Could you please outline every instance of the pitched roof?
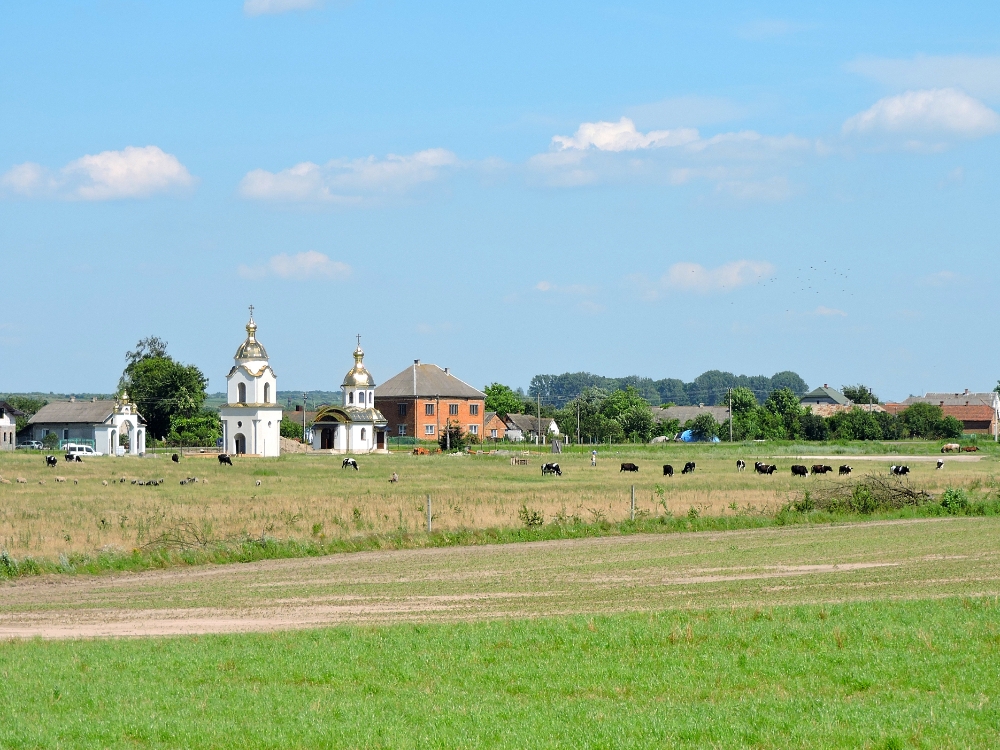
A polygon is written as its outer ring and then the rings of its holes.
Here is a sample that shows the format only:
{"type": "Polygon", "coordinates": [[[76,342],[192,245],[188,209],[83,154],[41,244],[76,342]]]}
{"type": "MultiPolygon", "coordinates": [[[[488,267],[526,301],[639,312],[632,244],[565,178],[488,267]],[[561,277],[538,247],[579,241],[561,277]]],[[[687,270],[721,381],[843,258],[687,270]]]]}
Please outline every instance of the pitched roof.
{"type": "MultiPolygon", "coordinates": [[[[991,421],[996,417],[996,413],[991,405],[972,403],[968,405],[963,404],[947,405],[941,406],[943,416],[951,416],[961,421],[991,421]]],[[[940,406],[938,402],[920,401],[911,402],[908,400],[901,403],[885,403],[885,410],[894,415],[899,414],[915,403],[930,403],[935,406],[940,406]]]]}
{"type": "Polygon", "coordinates": [[[804,402],[810,399],[830,399],[835,403],[845,405],[851,403],[849,399],[841,392],[836,389],[832,388],[826,385],[813,390],[801,397],[800,401],[804,402]]]}
{"type": "Polygon", "coordinates": [[[984,405],[988,405],[994,409],[1000,410],[1000,394],[993,392],[966,392],[964,393],[927,393],[923,396],[911,396],[903,401],[904,404],[921,403],[928,403],[945,406],[984,405]]]}
{"type": "Polygon", "coordinates": [[[375,397],[432,397],[478,399],[485,399],[485,394],[457,378],[447,370],[433,364],[422,364],[417,361],[412,365],[375,388],[375,397]]]}
{"type": "MultiPolygon", "coordinates": [[[[538,431],[537,427],[539,421],[537,416],[522,414],[508,414],[505,421],[508,426],[513,425],[514,429],[520,430],[525,433],[533,433],[538,431]]],[[[549,417],[541,417],[541,423],[547,432],[551,424],[554,420],[549,417]]]]}
{"type": "Polygon", "coordinates": [[[829,417],[836,413],[847,412],[857,409],[862,411],[877,412],[884,412],[889,410],[885,406],[878,404],[839,404],[815,403],[805,405],[811,412],[812,414],[823,417],[829,417]]]}
{"type": "Polygon", "coordinates": [[[11,405],[5,401],[0,401],[0,413],[10,414],[12,416],[16,417],[20,416],[24,416],[24,412],[11,405]]]}
{"type": "Polygon", "coordinates": [[[729,408],[724,406],[672,406],[668,407],[651,407],[655,421],[663,421],[676,418],[682,425],[703,413],[711,413],[717,422],[721,423],[729,418],[729,408]]]}
{"type": "Polygon", "coordinates": [[[100,400],[98,401],[67,401],[53,402],[44,406],[34,415],[29,419],[28,424],[37,424],[60,423],[70,424],[74,423],[97,424],[102,423],[110,417],[114,411],[117,402],[110,400],[100,400]]]}

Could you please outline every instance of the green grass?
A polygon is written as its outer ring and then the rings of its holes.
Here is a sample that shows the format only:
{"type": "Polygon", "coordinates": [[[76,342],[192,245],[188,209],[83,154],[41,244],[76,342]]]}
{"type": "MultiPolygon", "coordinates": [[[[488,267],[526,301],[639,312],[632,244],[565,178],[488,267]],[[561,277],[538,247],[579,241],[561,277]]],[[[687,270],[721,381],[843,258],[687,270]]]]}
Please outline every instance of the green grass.
{"type": "Polygon", "coordinates": [[[0,744],[3,748],[73,747],[302,748],[549,747],[598,748],[644,747],[987,748],[1000,744],[1000,606],[995,598],[953,598],[933,601],[731,609],[459,624],[347,627],[291,633],[113,641],[11,642],[0,644],[0,744]]]}

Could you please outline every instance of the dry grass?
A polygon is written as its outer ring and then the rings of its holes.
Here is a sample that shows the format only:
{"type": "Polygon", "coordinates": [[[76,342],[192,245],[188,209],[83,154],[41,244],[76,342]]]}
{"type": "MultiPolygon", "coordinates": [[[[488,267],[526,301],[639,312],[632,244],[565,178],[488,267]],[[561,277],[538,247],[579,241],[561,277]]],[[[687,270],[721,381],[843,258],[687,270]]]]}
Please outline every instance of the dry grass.
{"type": "MultiPolygon", "coordinates": [[[[187,457],[178,465],[165,458],[103,458],[47,470],[40,455],[0,454],[0,476],[14,483],[0,485],[0,547],[15,556],[44,556],[142,547],[163,537],[224,540],[245,536],[330,539],[370,533],[415,532],[426,528],[425,496],[432,496],[435,530],[521,526],[518,512],[522,506],[541,513],[546,522],[559,517],[616,522],[629,517],[631,485],[635,484],[637,514],[686,514],[693,508],[703,515],[749,514],[775,511],[805,488],[818,488],[837,480],[822,477],[792,478],[787,470],[793,459],[775,459],[781,473],[768,478],[735,471],[736,448],[668,447],[653,455],[647,450],[602,455],[595,470],[585,454],[533,455],[528,466],[512,467],[508,457],[380,455],[359,458],[361,471],[343,470],[336,456],[291,455],[276,459],[240,458],[233,467],[220,467],[214,458],[187,457]],[[662,477],[661,464],[670,462],[677,470],[689,458],[698,462],[694,476],[662,477]],[[564,476],[540,476],[540,463],[557,457],[564,476]],[[634,461],[642,467],[638,474],[618,473],[620,461],[634,461]],[[157,488],[132,485],[131,481],[163,478],[166,482],[157,488]],[[199,481],[181,486],[180,481],[192,475],[199,481]],[[393,472],[399,473],[399,484],[387,482],[393,472]]],[[[936,494],[949,485],[974,489],[992,484],[997,461],[991,456],[974,463],[951,463],[941,472],[931,463],[911,463],[911,483],[936,494]]],[[[855,472],[887,468],[876,462],[858,463],[855,472]]]]}

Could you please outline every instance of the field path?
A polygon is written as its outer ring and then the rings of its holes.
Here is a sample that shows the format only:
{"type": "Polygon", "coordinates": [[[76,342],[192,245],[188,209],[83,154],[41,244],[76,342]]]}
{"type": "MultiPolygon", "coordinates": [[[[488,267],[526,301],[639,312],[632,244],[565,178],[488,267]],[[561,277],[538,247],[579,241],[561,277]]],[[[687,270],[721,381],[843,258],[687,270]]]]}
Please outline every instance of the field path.
{"type": "Polygon", "coordinates": [[[141,636],[264,631],[352,624],[464,620],[713,607],[766,607],[774,605],[1000,594],[1000,518],[947,518],[940,519],[776,528],[733,532],[644,535],[580,540],[331,555],[326,557],[192,568],[123,575],[41,577],[0,584],[0,638],[63,638],[141,636]]]}

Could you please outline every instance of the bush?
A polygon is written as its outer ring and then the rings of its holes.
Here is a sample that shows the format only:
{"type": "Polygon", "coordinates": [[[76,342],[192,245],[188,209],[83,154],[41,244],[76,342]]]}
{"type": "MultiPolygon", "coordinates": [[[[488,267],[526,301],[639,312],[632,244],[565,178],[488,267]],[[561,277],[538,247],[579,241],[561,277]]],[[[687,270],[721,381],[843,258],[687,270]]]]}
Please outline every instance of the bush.
{"type": "Polygon", "coordinates": [[[947,510],[949,514],[955,515],[967,512],[970,506],[970,502],[965,490],[958,488],[947,488],[942,495],[941,506],[947,510]]]}
{"type": "Polygon", "coordinates": [[[536,510],[528,509],[524,503],[518,511],[518,517],[528,529],[541,526],[544,522],[544,517],[542,513],[536,510]]]}
{"type": "Polygon", "coordinates": [[[292,419],[283,417],[280,424],[280,436],[286,438],[293,439],[301,441],[303,437],[303,425],[299,422],[297,422],[292,419]]]}
{"type": "Polygon", "coordinates": [[[57,433],[51,432],[43,437],[42,441],[41,441],[45,449],[49,450],[53,450],[59,445],[59,437],[57,433]]]}
{"type": "Polygon", "coordinates": [[[444,430],[442,430],[438,440],[438,443],[441,450],[461,450],[465,445],[467,441],[467,436],[463,432],[460,425],[449,421],[444,430]]]}
{"type": "Polygon", "coordinates": [[[720,426],[710,412],[704,412],[688,423],[693,436],[698,440],[703,441],[710,441],[718,436],[720,426]]]}

